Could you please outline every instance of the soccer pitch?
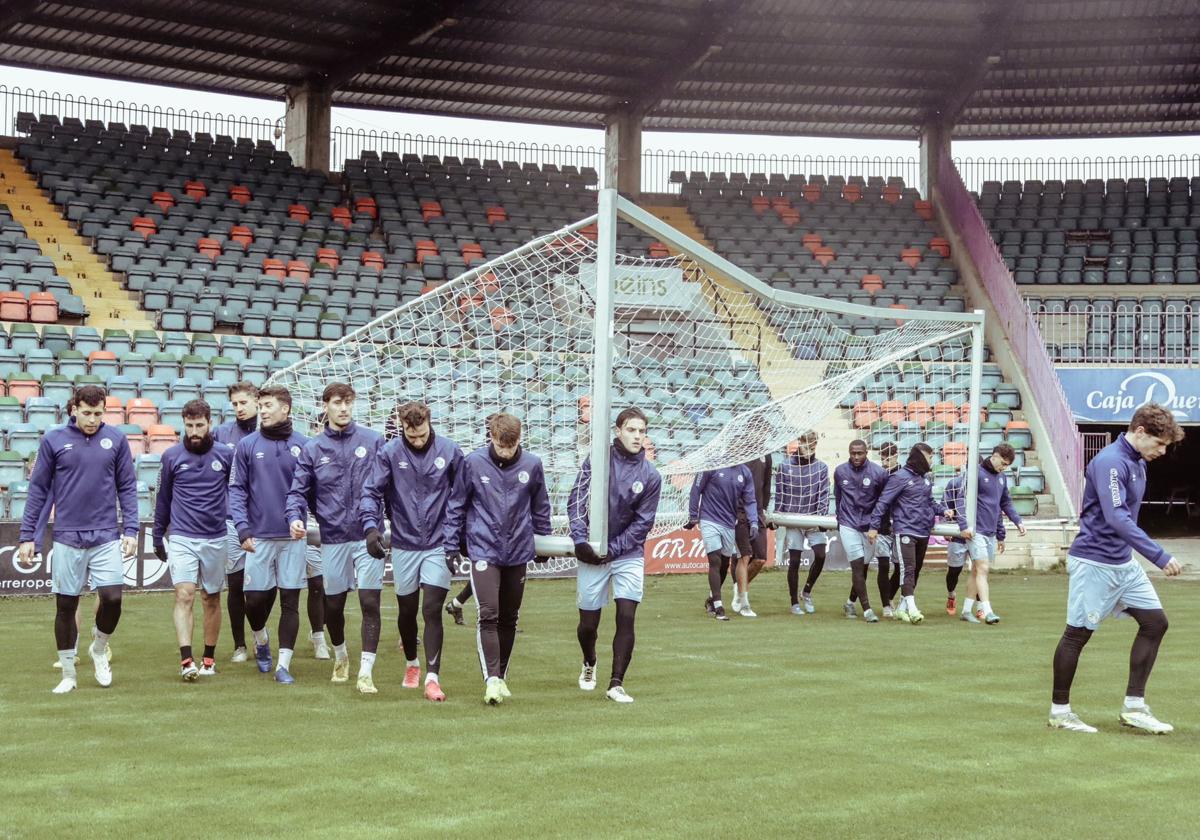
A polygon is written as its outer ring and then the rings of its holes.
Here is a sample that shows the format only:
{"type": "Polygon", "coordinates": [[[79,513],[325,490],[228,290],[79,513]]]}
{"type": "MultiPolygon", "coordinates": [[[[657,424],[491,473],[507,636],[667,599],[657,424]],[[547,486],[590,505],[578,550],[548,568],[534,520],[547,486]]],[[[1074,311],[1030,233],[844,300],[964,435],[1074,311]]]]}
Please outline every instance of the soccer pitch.
{"type": "Polygon", "coordinates": [[[717,623],[703,614],[704,578],[695,576],[648,580],[627,687],[637,702],[624,708],[605,700],[613,610],[602,624],[598,691],[579,691],[573,581],[530,582],[509,681],[514,697],[498,708],[483,705],[470,606],[466,628],[448,624],[442,678],[449,702],[438,706],[399,686],[404,660],[396,648],[395,603],[389,590],[375,697],[354,691],[358,614],[351,618],[352,677],[348,685],[329,684],[330,663],[313,660],[304,616],[292,687],[276,686],[251,663],[232,666],[226,626],[218,653],[219,676],[190,685],[179,682],[169,595],[129,595],[115,640],[114,685],[96,687],[86,655],[80,665],[80,690],[53,697],[52,603],[46,599],[4,601],[0,609],[3,736],[0,837],[79,836],[410,836],[414,833],[517,837],[778,836],[799,837],[1174,837],[1194,835],[1195,808],[1190,791],[1200,774],[1200,714],[1194,701],[1200,583],[1155,579],[1172,622],[1147,691],[1153,709],[1178,729],[1164,738],[1123,730],[1117,722],[1134,622],[1107,622],[1091,640],[1080,663],[1072,705],[1100,734],[1084,735],[1047,730],[1051,656],[1064,622],[1065,575],[996,575],[993,598],[1005,620],[997,627],[967,626],[942,610],[940,570],[922,576],[924,625],[849,623],[840,612],[850,576],[826,573],[815,592],[819,613],[799,619],[788,614],[784,575],[765,573],[752,588],[760,618],[717,623]]]}

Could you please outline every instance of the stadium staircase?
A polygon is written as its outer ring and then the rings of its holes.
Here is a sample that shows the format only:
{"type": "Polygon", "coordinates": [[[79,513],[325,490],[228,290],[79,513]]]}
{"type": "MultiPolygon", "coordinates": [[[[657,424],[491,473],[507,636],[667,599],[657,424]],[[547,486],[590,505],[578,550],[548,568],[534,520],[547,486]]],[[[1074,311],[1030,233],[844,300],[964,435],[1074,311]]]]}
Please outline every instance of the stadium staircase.
{"type": "Polygon", "coordinates": [[[89,304],[90,314],[86,320],[89,325],[97,328],[154,329],[154,323],[146,317],[134,297],[122,289],[117,280],[92,251],[89,243],[78,234],[51,203],[22,163],[10,149],[0,149],[0,173],[9,209],[15,219],[23,224],[29,236],[37,241],[43,253],[53,259],[60,274],[70,279],[74,289],[89,304]]]}
{"type": "MultiPolygon", "coordinates": [[[[820,361],[804,361],[796,359],[773,326],[769,323],[758,308],[747,305],[750,295],[731,282],[709,274],[713,283],[703,292],[717,317],[731,318],[731,312],[754,313],[754,325],[757,329],[758,341],[754,343],[749,330],[731,330],[751,359],[760,359],[759,374],[774,399],[781,399],[818,382],[824,377],[828,363],[820,361]]],[[[821,437],[821,453],[826,460],[847,452],[851,441],[858,436],[851,426],[848,412],[838,411],[830,414],[816,430],[821,437]]],[[[685,205],[651,205],[643,209],[711,250],[715,250],[685,205]]]]}

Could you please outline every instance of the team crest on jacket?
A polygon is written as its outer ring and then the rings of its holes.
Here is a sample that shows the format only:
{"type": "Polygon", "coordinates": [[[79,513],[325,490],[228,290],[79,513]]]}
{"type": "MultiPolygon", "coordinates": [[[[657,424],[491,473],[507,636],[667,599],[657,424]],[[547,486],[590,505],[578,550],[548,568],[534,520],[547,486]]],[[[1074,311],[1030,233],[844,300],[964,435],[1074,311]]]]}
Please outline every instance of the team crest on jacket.
{"type": "Polygon", "coordinates": [[[868,488],[871,484],[871,479],[868,477],[864,477],[862,481],[863,486],[868,488]]]}
{"type": "Polygon", "coordinates": [[[402,459],[397,461],[397,468],[402,469],[408,469],[410,465],[408,461],[402,459]]]}
{"type": "Polygon", "coordinates": [[[744,476],[739,474],[736,479],[739,484],[744,484],[744,476]]]}
{"type": "Polygon", "coordinates": [[[367,453],[367,449],[363,446],[359,446],[354,450],[354,454],[357,458],[361,459],[365,457],[367,453]]]}
{"type": "Polygon", "coordinates": [[[436,469],[440,470],[445,468],[446,462],[444,458],[438,455],[434,462],[436,469]]]}
{"type": "Polygon", "coordinates": [[[320,465],[325,465],[331,463],[331,458],[328,456],[322,456],[317,463],[320,465]]]}
{"type": "Polygon", "coordinates": [[[487,570],[487,562],[484,560],[479,560],[475,564],[476,571],[483,572],[487,570]]]}
{"type": "Polygon", "coordinates": [[[211,469],[214,471],[219,472],[223,471],[223,466],[220,461],[214,460],[211,465],[211,469]]]}
{"type": "Polygon", "coordinates": [[[289,449],[293,457],[298,457],[300,453],[300,446],[294,445],[289,449]]]}
{"type": "Polygon", "coordinates": [[[644,487],[643,483],[640,481],[635,481],[631,488],[634,494],[639,494],[643,491],[644,487]]]}
{"type": "Polygon", "coordinates": [[[111,439],[105,438],[101,440],[100,445],[102,449],[108,450],[112,448],[113,444],[111,439]]]}
{"type": "Polygon", "coordinates": [[[527,471],[521,470],[518,475],[518,481],[522,484],[528,484],[530,477],[527,471]]]}

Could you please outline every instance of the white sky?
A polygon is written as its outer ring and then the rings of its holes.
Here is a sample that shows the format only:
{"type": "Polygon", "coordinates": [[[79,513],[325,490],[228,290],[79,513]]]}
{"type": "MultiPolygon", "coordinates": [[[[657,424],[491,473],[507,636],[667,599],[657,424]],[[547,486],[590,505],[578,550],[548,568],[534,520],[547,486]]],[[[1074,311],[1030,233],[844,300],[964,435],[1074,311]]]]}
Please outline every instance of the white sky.
{"type": "MultiPolygon", "coordinates": [[[[115,100],[153,107],[170,107],[270,119],[284,115],[284,104],[280,102],[8,67],[0,67],[0,85],[115,100]]],[[[339,127],[506,142],[601,146],[604,138],[601,131],[351,109],[334,108],[332,125],[339,127]]],[[[894,156],[916,156],[916,142],[707,134],[646,132],[643,137],[643,150],[664,150],[777,155],[894,156]]],[[[954,156],[1017,157],[1056,157],[1178,155],[1200,155],[1200,136],[1159,137],[1083,140],[959,141],[954,144],[954,156]]]]}

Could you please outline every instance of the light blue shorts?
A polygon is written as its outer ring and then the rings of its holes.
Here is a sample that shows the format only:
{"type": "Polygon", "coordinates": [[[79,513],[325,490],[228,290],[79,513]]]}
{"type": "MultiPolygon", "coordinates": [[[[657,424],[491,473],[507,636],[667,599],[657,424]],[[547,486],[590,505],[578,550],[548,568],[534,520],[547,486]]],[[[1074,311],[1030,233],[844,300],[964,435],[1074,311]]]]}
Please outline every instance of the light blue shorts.
{"type": "Polygon", "coordinates": [[[979,561],[994,562],[997,548],[997,540],[995,536],[989,536],[976,533],[968,544],[969,548],[970,557],[972,561],[979,561]]]}
{"type": "Polygon", "coordinates": [[[802,550],[806,547],[813,547],[827,544],[828,538],[824,531],[818,528],[805,529],[797,528],[787,528],[787,550],[802,550]]]}
{"type": "Polygon", "coordinates": [[[599,610],[608,605],[610,597],[610,583],[612,598],[625,599],[640,603],[642,599],[645,561],[643,556],[636,555],[612,561],[604,565],[579,564],[577,576],[577,607],[582,610],[599,610]]]}
{"type": "Polygon", "coordinates": [[[307,546],[305,540],[277,539],[258,539],[255,552],[247,553],[245,570],[244,591],[268,591],[275,588],[300,590],[306,587],[305,568],[305,555],[307,546]]]}
{"type": "Polygon", "coordinates": [[[236,529],[232,521],[227,521],[227,554],[225,562],[225,574],[232,574],[244,570],[246,562],[246,553],[242,548],[236,529]]]}
{"type": "Polygon", "coordinates": [[[306,544],[305,555],[305,578],[311,578],[323,575],[323,556],[322,547],[319,545],[306,544]]]}
{"type": "Polygon", "coordinates": [[[1161,602],[1153,585],[1140,563],[1133,559],[1120,565],[1102,564],[1068,555],[1067,566],[1069,576],[1067,618],[1068,625],[1094,630],[1109,615],[1119,618],[1127,608],[1140,609],[1162,609],[1161,602]]]}
{"type": "Polygon", "coordinates": [[[118,539],[101,545],[87,548],[78,548],[55,542],[52,547],[52,593],[79,597],[86,582],[92,588],[124,584],[123,560],[118,539]]]}
{"type": "Polygon", "coordinates": [[[875,543],[874,560],[890,560],[893,554],[891,540],[885,536],[876,539],[875,543]]]}
{"type": "Polygon", "coordinates": [[[358,589],[379,590],[383,588],[385,560],[372,557],[366,550],[365,540],[321,546],[324,587],[326,595],[335,595],[358,589]]]}
{"type": "Polygon", "coordinates": [[[739,555],[735,528],[721,525],[710,521],[700,520],[699,527],[705,552],[709,554],[717,552],[726,557],[735,557],[739,555]]]}
{"type": "Polygon", "coordinates": [[[446,563],[446,552],[440,548],[419,550],[392,549],[393,579],[397,595],[407,595],[417,591],[422,584],[438,587],[449,590],[451,586],[451,575],[446,563]]]}
{"type": "Polygon", "coordinates": [[[866,533],[846,526],[839,526],[838,531],[844,553],[848,562],[865,558],[874,559],[874,553],[868,558],[868,549],[871,545],[866,533]]]}
{"type": "Polygon", "coordinates": [[[204,539],[177,535],[166,538],[170,575],[174,585],[189,583],[202,585],[205,592],[211,595],[221,592],[225,581],[225,566],[228,553],[226,536],[204,539]]]}
{"type": "Polygon", "coordinates": [[[947,566],[953,568],[961,568],[965,566],[969,557],[969,551],[967,543],[947,542],[947,566]]]}

